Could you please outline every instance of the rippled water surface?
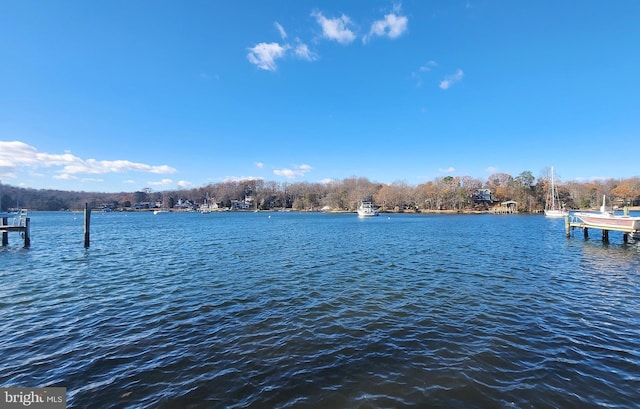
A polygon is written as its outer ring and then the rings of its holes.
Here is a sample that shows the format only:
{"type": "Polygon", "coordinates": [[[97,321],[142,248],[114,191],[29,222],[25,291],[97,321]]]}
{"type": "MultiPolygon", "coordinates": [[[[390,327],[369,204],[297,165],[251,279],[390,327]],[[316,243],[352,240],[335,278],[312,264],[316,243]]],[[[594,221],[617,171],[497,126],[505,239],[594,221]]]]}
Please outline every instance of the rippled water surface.
{"type": "Polygon", "coordinates": [[[10,246],[0,251],[0,386],[66,386],[68,408],[452,408],[640,407],[640,243],[623,243],[619,233],[611,233],[609,244],[602,244],[595,230],[587,241],[580,232],[566,240],[563,220],[550,220],[540,216],[442,215],[388,215],[362,220],[353,215],[281,213],[145,214],[93,213],[90,249],[84,249],[82,213],[32,213],[32,248],[23,250],[18,235],[10,234],[10,246]]]}

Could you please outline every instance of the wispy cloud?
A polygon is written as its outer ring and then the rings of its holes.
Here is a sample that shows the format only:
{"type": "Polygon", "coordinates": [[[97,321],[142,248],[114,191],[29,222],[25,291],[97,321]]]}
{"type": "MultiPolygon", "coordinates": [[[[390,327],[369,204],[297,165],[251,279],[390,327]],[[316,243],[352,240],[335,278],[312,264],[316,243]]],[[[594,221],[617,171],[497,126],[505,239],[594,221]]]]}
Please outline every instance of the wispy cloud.
{"type": "Polygon", "coordinates": [[[430,60],[418,68],[418,70],[411,73],[411,77],[417,81],[416,84],[417,87],[422,87],[423,83],[423,74],[429,72],[433,69],[438,66],[437,62],[433,60],[430,60]]]}
{"type": "Polygon", "coordinates": [[[67,165],[63,167],[62,173],[77,174],[96,174],[119,173],[130,171],[144,172],[158,174],[170,174],[175,172],[175,169],[165,165],[155,166],[123,160],[108,161],[104,160],[89,159],[83,160],[79,158],[75,158],[72,164],[67,165]]]}
{"type": "Polygon", "coordinates": [[[449,89],[452,85],[462,80],[464,75],[463,71],[459,68],[456,73],[447,76],[440,82],[439,87],[444,90],[445,90],[449,89]]]}
{"type": "MultiPolygon", "coordinates": [[[[298,38],[293,41],[288,40],[288,34],[283,25],[276,21],[272,23],[280,36],[281,42],[261,42],[248,49],[247,60],[262,70],[275,72],[278,68],[277,61],[288,56],[307,61],[314,61],[318,59],[318,54],[310,50],[308,45],[298,38]]],[[[357,26],[350,17],[344,14],[334,18],[328,18],[319,9],[315,9],[310,13],[321,29],[321,37],[345,45],[351,44],[357,37],[356,31],[357,26]]],[[[402,36],[408,29],[408,18],[400,13],[400,5],[394,7],[392,12],[377,20],[372,23],[368,34],[363,37],[364,44],[374,37],[384,37],[392,39],[402,36]]]]}
{"type": "Polygon", "coordinates": [[[157,174],[170,174],[175,173],[176,169],[166,165],[151,165],[123,160],[107,160],[83,159],[74,155],[68,151],[62,154],[38,152],[36,148],[20,141],[0,141],[0,174],[8,174],[21,167],[40,168],[60,167],[54,178],[65,180],[76,179],[75,175],[121,173],[132,171],[157,174]]]}
{"type": "Polygon", "coordinates": [[[457,170],[453,167],[449,167],[447,168],[439,168],[438,171],[440,173],[453,173],[457,170]]]}
{"type": "Polygon", "coordinates": [[[261,177],[253,176],[225,176],[225,177],[221,179],[225,182],[235,182],[251,180],[265,180],[261,177]]]}
{"type": "Polygon", "coordinates": [[[317,55],[311,51],[307,45],[298,38],[296,38],[293,45],[285,41],[288,36],[283,26],[277,22],[273,23],[283,41],[282,44],[275,42],[265,42],[259,43],[253,47],[249,48],[247,56],[249,62],[255,65],[259,68],[266,71],[276,71],[278,68],[276,61],[292,54],[296,58],[308,61],[316,61],[317,55]]]}
{"type": "Polygon", "coordinates": [[[149,181],[148,184],[154,186],[165,186],[170,185],[174,182],[171,179],[165,178],[159,181],[149,181]]]}
{"type": "Polygon", "coordinates": [[[387,37],[391,39],[394,39],[400,36],[407,31],[408,25],[408,18],[393,12],[384,16],[383,19],[373,22],[370,29],[369,34],[363,37],[363,41],[364,43],[368,42],[371,37],[387,37]]]}
{"type": "Polygon", "coordinates": [[[317,22],[322,28],[322,36],[327,39],[336,41],[342,44],[348,44],[354,41],[356,37],[355,33],[348,27],[354,26],[350,18],[344,14],[340,17],[331,19],[326,17],[318,10],[314,10],[310,15],[315,18],[317,22]]]}
{"type": "Polygon", "coordinates": [[[491,166],[487,168],[486,167],[485,172],[486,172],[490,174],[493,174],[499,171],[499,168],[491,166]]]}
{"type": "Polygon", "coordinates": [[[255,162],[254,164],[257,168],[261,169],[264,168],[264,163],[260,162],[255,162]]]}
{"type": "Polygon", "coordinates": [[[282,25],[277,22],[274,22],[274,25],[278,31],[280,35],[280,36],[283,40],[287,38],[287,34],[285,30],[282,25]]]}
{"type": "Polygon", "coordinates": [[[423,65],[419,67],[419,71],[422,72],[429,72],[434,68],[438,66],[437,62],[433,60],[429,60],[423,65]]]}
{"type": "Polygon", "coordinates": [[[336,181],[338,180],[331,178],[327,178],[320,180],[319,183],[327,185],[338,182],[336,181]]]}
{"type": "Polygon", "coordinates": [[[295,165],[292,169],[286,168],[280,169],[276,169],[272,172],[278,176],[284,177],[288,179],[294,179],[299,177],[303,177],[304,175],[312,170],[311,166],[304,164],[300,165],[295,165]]]}
{"type": "Polygon", "coordinates": [[[249,48],[249,52],[247,56],[248,60],[262,70],[271,71],[277,70],[276,60],[284,57],[287,47],[274,42],[275,43],[260,43],[253,47],[249,48]]]}
{"type": "Polygon", "coordinates": [[[294,51],[296,56],[300,59],[306,60],[309,61],[314,61],[318,58],[316,54],[310,51],[307,45],[301,42],[299,42],[295,47],[294,51]]]}
{"type": "Polygon", "coordinates": [[[191,186],[194,184],[192,183],[187,181],[181,180],[177,182],[177,185],[182,188],[186,188],[191,186]]]}

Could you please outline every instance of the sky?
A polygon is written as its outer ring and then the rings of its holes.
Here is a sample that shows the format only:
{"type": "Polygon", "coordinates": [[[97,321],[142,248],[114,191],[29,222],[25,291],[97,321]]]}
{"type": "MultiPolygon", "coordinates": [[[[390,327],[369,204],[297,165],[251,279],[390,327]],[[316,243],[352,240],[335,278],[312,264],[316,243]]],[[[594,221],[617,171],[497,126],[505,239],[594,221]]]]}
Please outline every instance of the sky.
{"type": "Polygon", "coordinates": [[[485,181],[493,173],[519,174],[528,170],[536,177],[552,166],[561,181],[640,176],[640,2],[633,0],[600,1],[422,0],[171,1],[155,0],[64,1],[0,0],[0,182],[14,186],[102,192],[130,192],[147,188],[157,191],[194,188],[230,180],[257,178],[284,183],[332,181],[356,176],[383,183],[401,182],[416,185],[445,176],[471,176],[485,181]]]}

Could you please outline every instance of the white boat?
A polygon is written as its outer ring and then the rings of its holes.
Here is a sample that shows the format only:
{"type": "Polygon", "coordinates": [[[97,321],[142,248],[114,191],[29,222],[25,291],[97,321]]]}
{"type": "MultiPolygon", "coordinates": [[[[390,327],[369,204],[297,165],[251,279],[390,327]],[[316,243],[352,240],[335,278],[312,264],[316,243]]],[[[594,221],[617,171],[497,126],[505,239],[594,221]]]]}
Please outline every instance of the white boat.
{"type": "Polygon", "coordinates": [[[640,217],[636,216],[620,215],[616,215],[615,212],[605,206],[606,196],[603,196],[603,203],[599,212],[577,212],[573,214],[580,219],[586,224],[593,227],[604,229],[610,228],[615,229],[635,230],[640,232],[640,217]]]}
{"type": "Polygon", "coordinates": [[[378,212],[376,207],[375,207],[371,201],[361,201],[357,211],[359,217],[363,217],[378,216],[378,212]]]}
{"type": "Polygon", "coordinates": [[[209,194],[207,193],[204,203],[200,206],[199,210],[201,214],[207,214],[211,213],[212,207],[213,207],[209,199],[209,194]]]}
{"type": "Polygon", "coordinates": [[[549,190],[547,196],[544,213],[546,217],[553,218],[561,218],[569,215],[569,211],[564,208],[559,199],[559,195],[555,186],[554,173],[553,167],[551,167],[551,185],[549,190]]]}

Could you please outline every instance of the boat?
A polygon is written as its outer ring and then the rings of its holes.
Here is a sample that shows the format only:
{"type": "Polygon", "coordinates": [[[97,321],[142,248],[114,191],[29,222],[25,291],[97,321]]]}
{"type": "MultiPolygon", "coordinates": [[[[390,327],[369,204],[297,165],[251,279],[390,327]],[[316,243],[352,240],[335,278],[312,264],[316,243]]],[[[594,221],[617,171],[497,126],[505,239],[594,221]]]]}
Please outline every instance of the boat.
{"type": "MultiPolygon", "coordinates": [[[[154,210],[153,213],[155,215],[167,213],[169,213],[169,209],[166,204],[167,202],[164,192],[162,195],[162,200],[161,207],[154,210]]],[[[156,201],[156,205],[157,207],[157,203],[156,201]]]]}
{"type": "Polygon", "coordinates": [[[554,170],[551,166],[551,185],[546,200],[544,213],[546,217],[553,218],[561,218],[569,215],[569,211],[564,208],[559,199],[559,196],[555,185],[554,174],[554,170]]]}
{"type": "Polygon", "coordinates": [[[208,192],[207,194],[204,203],[200,206],[199,210],[201,214],[207,214],[211,213],[212,207],[213,207],[211,202],[210,204],[209,196],[208,192]]]}
{"type": "Polygon", "coordinates": [[[636,216],[630,216],[626,214],[622,215],[616,215],[614,211],[606,207],[606,195],[603,195],[603,201],[599,212],[575,212],[574,215],[587,225],[592,227],[604,229],[628,230],[633,233],[635,238],[636,233],[640,233],[640,217],[636,216]]]}
{"type": "Polygon", "coordinates": [[[379,215],[377,209],[371,201],[361,201],[357,211],[359,217],[364,217],[377,216],[379,215]]]}

